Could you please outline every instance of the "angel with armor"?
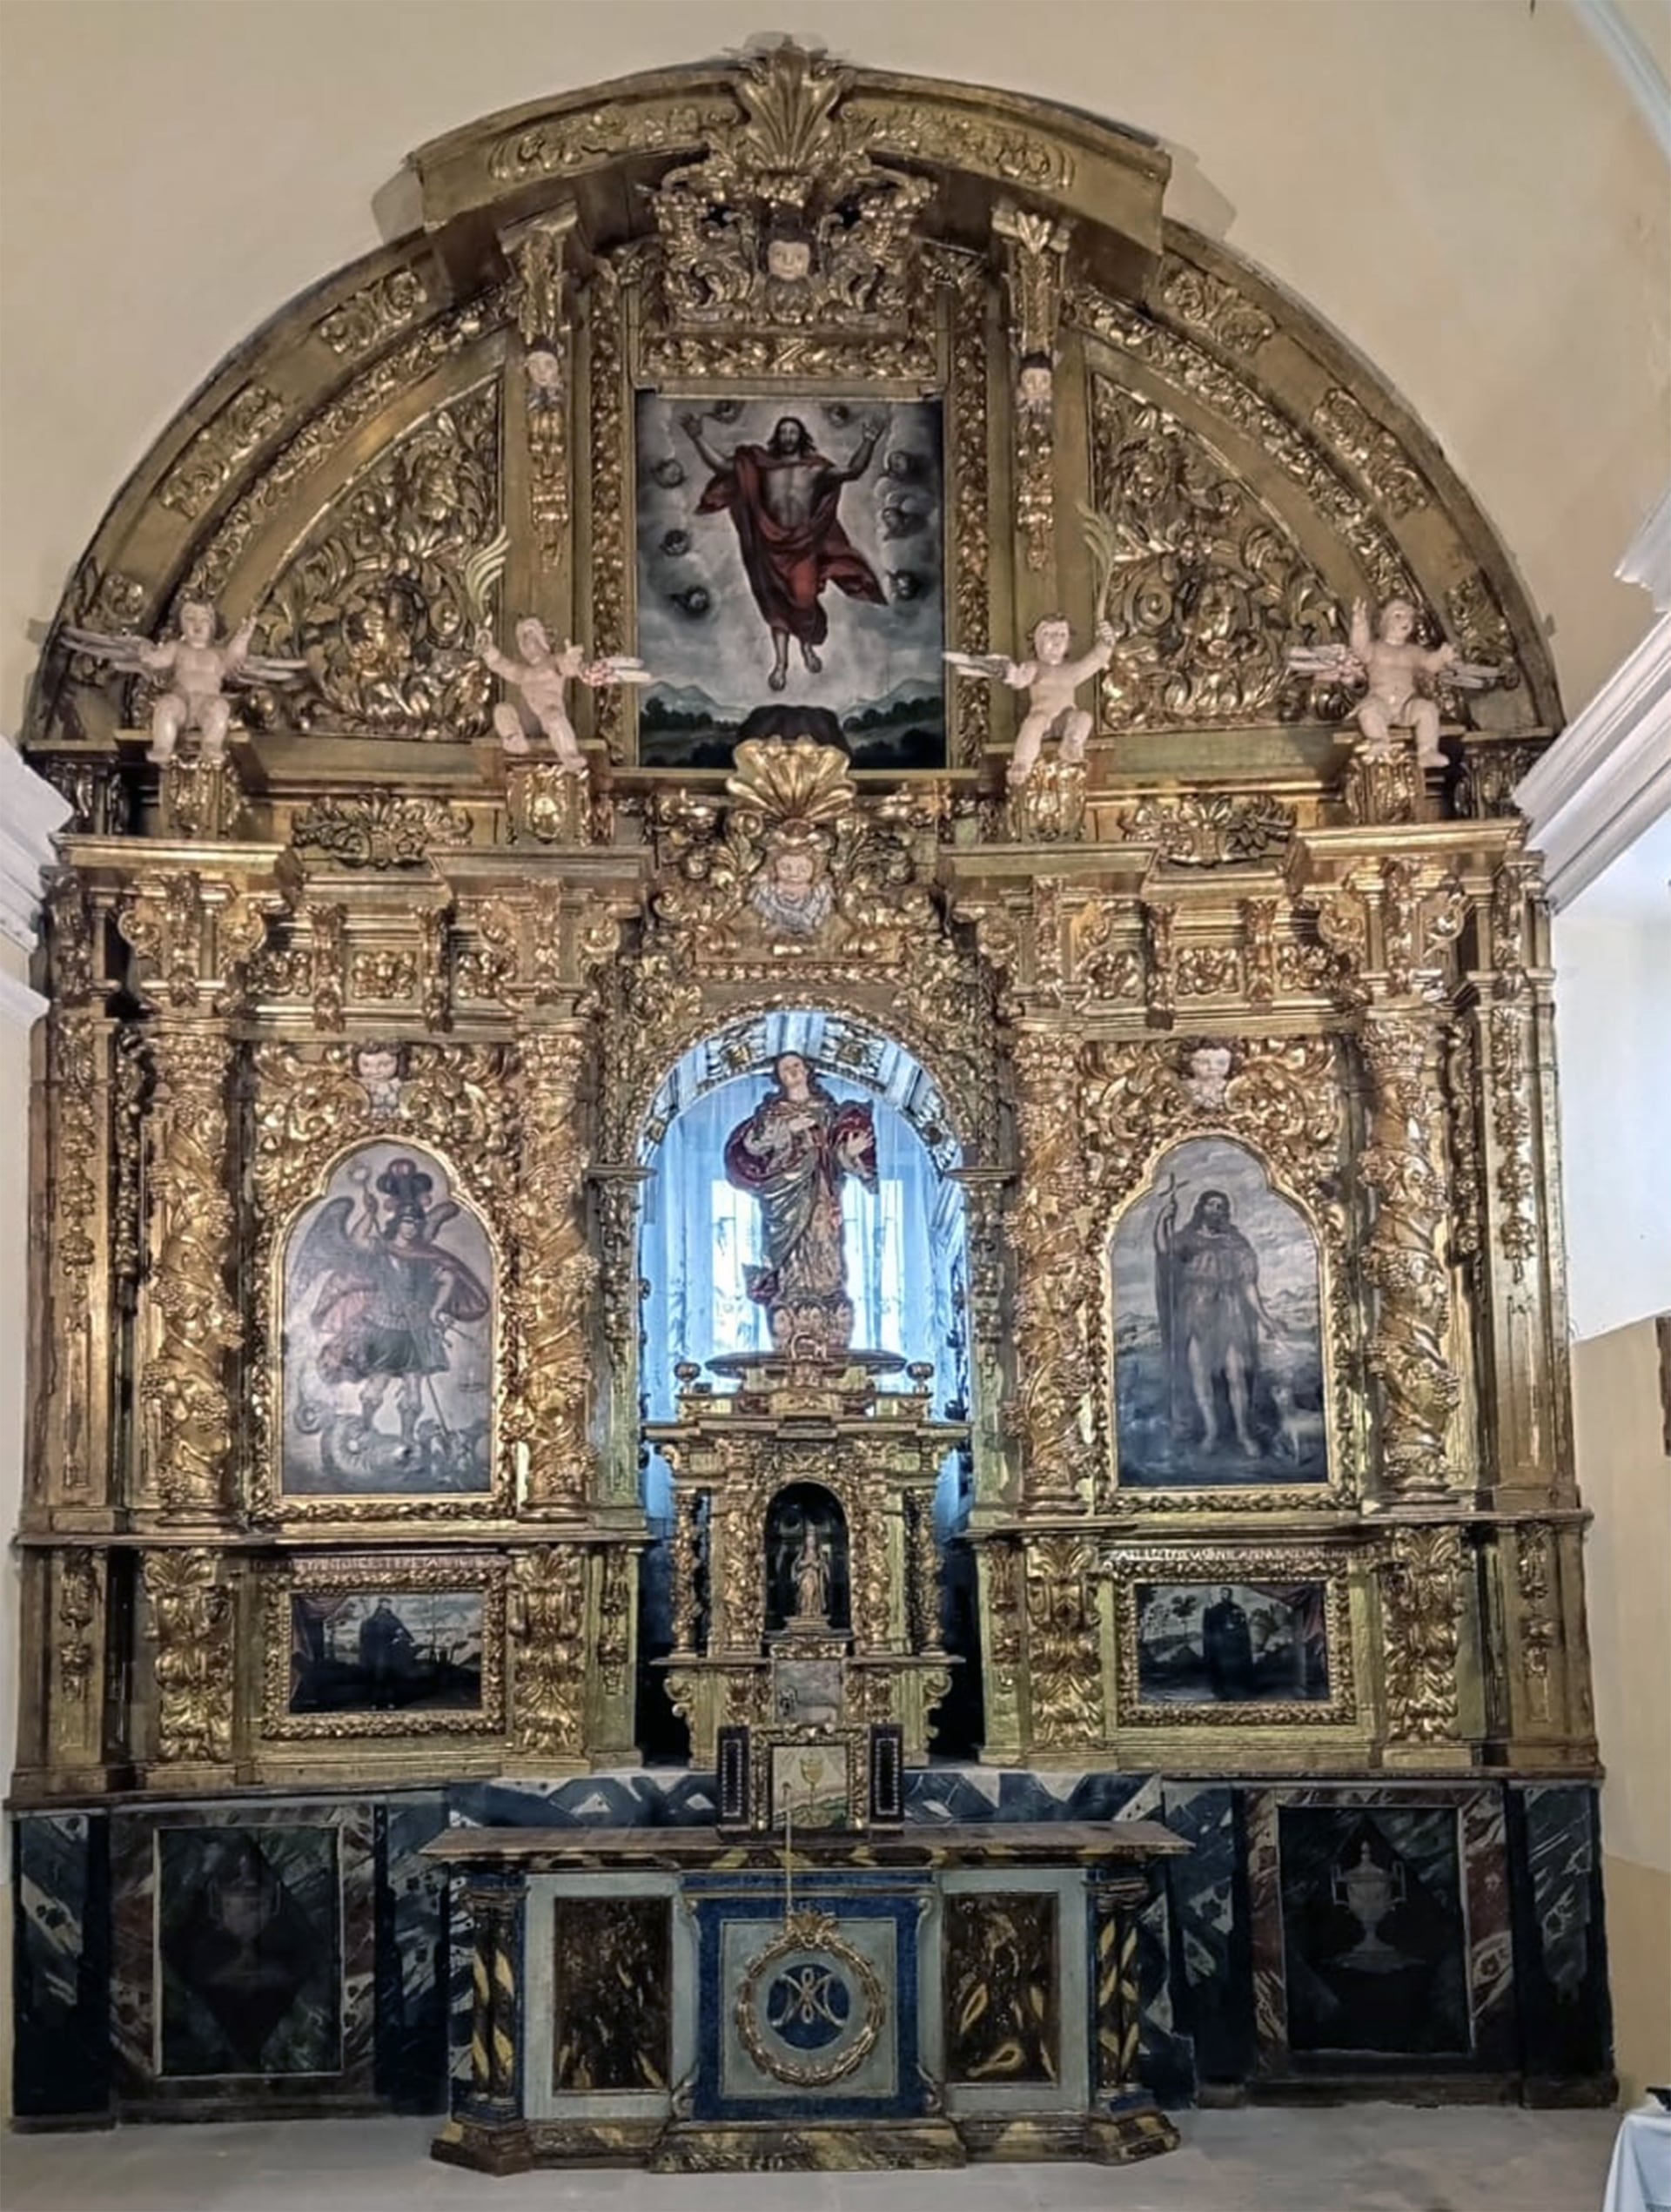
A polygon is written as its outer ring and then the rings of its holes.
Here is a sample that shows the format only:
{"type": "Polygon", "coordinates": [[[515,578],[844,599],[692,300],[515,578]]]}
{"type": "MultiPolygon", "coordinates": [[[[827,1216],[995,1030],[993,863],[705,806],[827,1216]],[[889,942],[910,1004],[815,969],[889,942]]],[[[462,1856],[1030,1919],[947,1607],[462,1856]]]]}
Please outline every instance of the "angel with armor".
{"type": "Polygon", "coordinates": [[[1409,600],[1394,596],[1381,608],[1378,627],[1372,632],[1367,603],[1361,597],[1353,602],[1348,643],[1291,648],[1286,662],[1297,672],[1352,688],[1368,686],[1354,716],[1364,741],[1359,750],[1364,758],[1381,762],[1393,757],[1395,729],[1408,729],[1416,738],[1418,761],[1422,767],[1446,765],[1439,743],[1440,715],[1431,689],[1436,678],[1460,689],[1483,689],[1497,680],[1500,672],[1493,667],[1460,662],[1448,642],[1429,650],[1416,639],[1417,611],[1409,600]]]}
{"type": "Polygon", "coordinates": [[[477,658],[520,695],[520,704],[502,701],[493,710],[493,725],[507,753],[526,754],[534,729],[551,741],[561,771],[584,777],[587,768],[566,708],[567,683],[576,679],[591,689],[617,684],[648,684],[654,680],[639,660],[623,655],[589,660],[583,647],[566,641],[560,650],[554,650],[542,622],[530,616],[517,622],[514,633],[520,660],[500,652],[487,625],[479,628],[474,643],[477,658]]]}
{"type": "MultiPolygon", "coordinates": [[[[432,1203],[433,1179],[409,1157],[398,1157],[376,1175],[363,1161],[347,1170],[360,1199],[344,1196],[329,1200],[306,1233],[294,1279],[294,1294],[312,1299],[307,1315],[318,1345],[315,1362],[319,1377],[332,1386],[352,1385],[357,1391],[358,1414],[339,1424],[338,1444],[352,1459],[386,1435],[378,1420],[392,1388],[396,1393],[400,1443],[409,1448],[425,1441],[425,1389],[434,1399],[434,1377],[451,1370],[450,1331],[483,1320],[491,1310],[491,1294],[469,1264],[438,1242],[438,1233],[462,1209],[453,1200],[432,1203]]],[[[435,1423],[441,1425],[440,1402],[435,1400],[435,1423]]]]}
{"type": "Polygon", "coordinates": [[[107,662],[120,672],[167,679],[167,687],[156,700],[151,712],[150,759],[160,764],[172,759],[181,736],[196,731],[204,763],[212,764],[224,761],[232,709],[225,690],[228,684],[249,686],[292,682],[307,669],[305,661],[252,655],[251,649],[255,618],[248,616],[227,639],[216,643],[217,612],[209,602],[191,599],[179,607],[179,636],[151,642],[133,635],[110,635],[67,626],[61,635],[72,650],[107,662]]]}
{"type": "Polygon", "coordinates": [[[1106,669],[1113,657],[1116,634],[1105,619],[1097,622],[1090,650],[1070,658],[1071,632],[1064,615],[1047,615],[1036,625],[1031,635],[1032,659],[1017,662],[1003,655],[983,656],[949,652],[943,657],[959,672],[1001,682],[1029,694],[1029,708],[1018,731],[1007,778],[1011,788],[1024,786],[1037,763],[1044,740],[1049,736],[1059,738],[1063,761],[1082,763],[1092,725],[1092,714],[1076,704],[1076,694],[1087,679],[1106,669]]]}

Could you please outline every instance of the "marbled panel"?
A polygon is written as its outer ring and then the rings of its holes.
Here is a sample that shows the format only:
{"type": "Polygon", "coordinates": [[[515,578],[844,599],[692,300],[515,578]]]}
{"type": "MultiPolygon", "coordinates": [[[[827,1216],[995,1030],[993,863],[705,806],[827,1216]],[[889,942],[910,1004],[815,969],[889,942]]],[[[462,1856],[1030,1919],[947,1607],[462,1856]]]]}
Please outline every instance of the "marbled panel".
{"type": "Polygon", "coordinates": [[[377,1834],[377,2083],[379,2093],[396,2110],[429,2112],[444,2108],[446,2090],[447,2027],[447,1887],[442,1869],[421,1856],[423,1846],[446,1825],[445,1799],[437,1792],[391,1799],[379,1808],[377,1834]]]}
{"type": "Polygon", "coordinates": [[[1136,1937],[1135,1967],[1138,1993],[1140,2026],[1137,2076],[1163,2105],[1178,2106],[1193,2101],[1197,2074],[1194,2049],[1190,2035],[1180,2031],[1174,2010],[1171,1920],[1164,1878],[1152,1872],[1150,1898],[1132,1916],[1136,1937]]]}
{"type": "Polygon", "coordinates": [[[1468,1948],[1467,1977],[1475,2059],[1480,2066],[1511,2072],[1517,2061],[1514,2016],[1514,1978],[1504,1803],[1501,1791],[1493,1787],[1473,1796],[1462,1807],[1461,1836],[1467,1900],[1468,1948]]]}
{"type": "Polygon", "coordinates": [[[110,2100],[108,1823],[101,1817],[83,1812],[25,1814],[13,1826],[16,1907],[14,2109],[20,2117],[62,2117],[104,2115],[110,2100]]]}
{"type": "Polygon", "coordinates": [[[1248,1903],[1257,2071],[1264,2074],[1285,2073],[1288,2062],[1285,1976],[1282,1932],[1276,1798],[1270,1792],[1260,1792],[1249,1798],[1246,1807],[1248,1903]]]}
{"type": "Polygon", "coordinates": [[[1237,1792],[1226,1784],[1168,1784],[1159,1814],[1169,1829],[1191,1846],[1191,1856],[1166,1862],[1165,1877],[1171,1907],[1176,1980],[1181,2024],[1193,2038],[1198,2074],[1205,2081],[1237,2081],[1247,2074],[1253,2054],[1253,2000],[1248,1921],[1239,1905],[1243,1879],[1237,1792]]]}
{"type": "Polygon", "coordinates": [[[1571,2077],[1604,2081],[1611,2066],[1611,2022],[1607,1986],[1596,1791],[1585,1784],[1553,1783],[1514,1787],[1508,1792],[1509,1859],[1513,1878],[1513,1914],[1523,2059],[1531,2094],[1542,2100],[1561,2095],[1560,2082],[1571,2077]]]}
{"type": "Polygon", "coordinates": [[[147,2109],[235,2112],[370,2101],[375,2086],[377,1864],[373,1805],[342,1801],[258,1807],[244,1805],[119,1812],[111,1822],[113,1967],[111,2025],[120,2097],[147,2109]]]}

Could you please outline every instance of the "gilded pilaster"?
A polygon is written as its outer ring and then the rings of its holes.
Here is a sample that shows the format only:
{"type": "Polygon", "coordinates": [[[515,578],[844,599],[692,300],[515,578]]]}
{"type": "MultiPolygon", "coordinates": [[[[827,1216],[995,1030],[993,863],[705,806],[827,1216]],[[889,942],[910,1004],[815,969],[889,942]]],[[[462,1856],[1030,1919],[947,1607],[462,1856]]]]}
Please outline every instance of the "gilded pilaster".
{"type": "Polygon", "coordinates": [[[588,1240],[586,1216],[587,1155],[582,1134],[580,1087],[587,1057],[587,1038],[576,1032],[540,1031],[524,1038],[520,1049],[523,1087],[521,1173],[516,1207],[525,1328],[526,1466],[522,1503],[533,1514],[582,1510],[592,1483],[593,1299],[600,1269],[588,1240]]]}
{"type": "Polygon", "coordinates": [[[1090,1489],[1091,1287],[1083,1218],[1085,1175],[1081,1138],[1082,1084],[1077,1047],[1069,1038],[1030,1031],[1017,1038],[1015,1050],[1019,1161],[1018,1195],[1010,1214],[1010,1238],[1015,1259],[1013,1435],[1020,1451],[1020,1494],[1025,1511],[1058,1512],[1084,1508],[1090,1489]]]}
{"type": "Polygon", "coordinates": [[[223,1780],[232,1754],[233,1695],[233,1599],[223,1576],[223,1556],[211,1549],[194,1547],[147,1551],[142,1561],[155,1694],[154,1727],[146,1779],[172,1788],[223,1780]]]}
{"type": "Polygon", "coordinates": [[[512,1650],[511,1687],[512,1731],[514,1745],[525,1762],[575,1761],[582,1755],[587,1661],[586,1618],[587,1553],[583,1548],[540,1547],[520,1554],[514,1563],[507,1601],[507,1632],[512,1650]]]}
{"type": "Polygon", "coordinates": [[[1374,1222],[1361,1261],[1365,1278],[1379,1295],[1367,1362],[1379,1387],[1380,1482],[1384,1496],[1397,1503],[1443,1499],[1453,1495],[1455,1476],[1447,1459],[1446,1434],[1461,1388],[1448,1354],[1449,1274],[1439,1245],[1446,1212],[1445,1179],[1435,1160],[1433,1133],[1438,1116],[1436,1033],[1428,1017],[1375,1010],[1366,1017],[1360,1040],[1372,1083],[1370,1139],[1358,1162],[1360,1182],[1375,1195],[1374,1222]]]}
{"type": "Polygon", "coordinates": [[[243,1342],[243,1328],[227,1287],[233,1219],[230,1187],[228,1092],[234,1059],[232,1042],[219,1030],[162,1024],[151,1035],[153,1104],[148,1119],[149,1269],[142,1302],[140,1402],[145,1415],[138,1500],[175,1520],[212,1523],[225,1516],[234,1419],[229,1361],[243,1342]]]}

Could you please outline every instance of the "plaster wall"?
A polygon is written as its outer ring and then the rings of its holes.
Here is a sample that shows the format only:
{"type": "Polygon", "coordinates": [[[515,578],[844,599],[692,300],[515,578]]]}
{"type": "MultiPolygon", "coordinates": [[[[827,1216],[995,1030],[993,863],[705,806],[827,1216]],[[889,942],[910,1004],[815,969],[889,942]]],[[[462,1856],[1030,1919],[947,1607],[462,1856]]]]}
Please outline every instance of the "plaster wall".
{"type": "MultiPolygon", "coordinates": [[[[10,1776],[15,1763],[17,1709],[17,1656],[20,1640],[20,1571],[8,1542],[21,1516],[24,1460],[24,1366],[27,1335],[28,1142],[30,1059],[30,1029],[10,999],[27,984],[28,958],[7,938],[0,935],[0,1126],[10,1140],[0,1146],[0,1251],[11,1255],[11,1264],[0,1269],[0,1540],[8,1545],[0,1554],[0,1777],[10,1776]]],[[[10,1987],[11,1919],[10,1824],[0,1819],[0,1991],[10,1987]]],[[[0,2117],[10,2110],[11,2007],[0,2003],[0,2117]]]]}
{"type": "Polygon", "coordinates": [[[1654,1321],[1648,1318],[1574,1345],[1573,1364],[1577,1457],[1583,1497],[1595,1516],[1587,1543],[1588,1606],[1597,1725],[1607,1777],[1602,1797],[1602,1830],[1616,2061],[1624,2102],[1638,2101],[1647,2082],[1671,2081],[1671,1702],[1666,1696],[1666,1562],[1671,1558],[1671,1460],[1665,1449],[1654,1321]]]}
{"type": "Polygon", "coordinates": [[[178,407],[225,353],[293,294],[378,241],[372,205],[413,145],[537,93],[738,49],[765,28],[878,67],[985,82],[1070,103],[1162,136],[1176,162],[1167,212],[1247,254],[1303,297],[1383,371],[1436,436],[1512,549],[1550,627],[1568,706],[1582,703],[1648,626],[1643,597],[1613,579],[1614,562],[1671,474],[1671,200],[1654,127],[1575,0],[1483,0],[1416,9],[1394,0],[784,0],[765,24],[751,0],[638,0],[609,10],[546,0],[250,0],[206,8],[196,0],[8,0],[0,30],[0,451],[8,519],[0,562],[0,726],[15,728],[35,654],[24,626],[46,616],[113,492],[178,407]]]}
{"type": "MultiPolygon", "coordinates": [[[[1587,900],[1556,918],[1554,930],[1569,1307],[1572,1334],[1580,1341],[1611,1333],[1646,1315],[1671,1309],[1671,1146],[1665,1142],[1668,1101],[1671,1101],[1671,900],[1662,900],[1663,916],[1586,911],[1587,900]]],[[[1579,1478],[1587,1480],[1580,1449],[1579,1478]]]]}

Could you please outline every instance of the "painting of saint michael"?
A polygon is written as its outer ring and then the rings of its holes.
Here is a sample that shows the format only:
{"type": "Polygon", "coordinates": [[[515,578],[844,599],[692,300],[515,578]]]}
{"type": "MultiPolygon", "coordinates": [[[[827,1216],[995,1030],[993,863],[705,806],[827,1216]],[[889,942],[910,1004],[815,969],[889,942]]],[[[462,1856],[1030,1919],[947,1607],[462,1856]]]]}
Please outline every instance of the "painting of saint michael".
{"type": "Polygon", "coordinates": [[[385,1142],[363,1146],[338,1164],[325,1195],[299,1216],[288,1240],[284,1275],[282,1489],[289,1495],[407,1496],[488,1489],[494,1260],[485,1230],[473,1212],[450,1195],[446,1171],[429,1154],[385,1142]]]}
{"type": "Polygon", "coordinates": [[[841,747],[858,769],[935,768],[945,764],[941,412],[937,400],[876,402],[736,396],[685,400],[641,393],[636,421],[638,655],[657,679],[639,703],[639,760],[648,767],[725,767],[743,738],[804,736],[841,747]]]}
{"type": "Polygon", "coordinates": [[[1328,1471],[1319,1248],[1315,1233],[1299,1207],[1272,1187],[1258,1156],[1227,1137],[1210,1136],[1178,1144],[1158,1163],[1151,1187],[1121,1217],[1111,1254],[1115,1332],[1114,1409],[1119,1482],[1123,1486],[1197,1488],[1325,1483],[1328,1471]]]}

